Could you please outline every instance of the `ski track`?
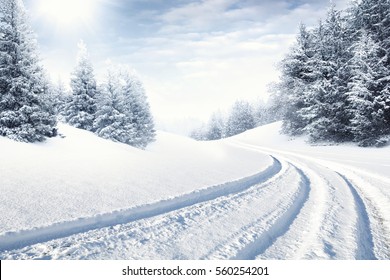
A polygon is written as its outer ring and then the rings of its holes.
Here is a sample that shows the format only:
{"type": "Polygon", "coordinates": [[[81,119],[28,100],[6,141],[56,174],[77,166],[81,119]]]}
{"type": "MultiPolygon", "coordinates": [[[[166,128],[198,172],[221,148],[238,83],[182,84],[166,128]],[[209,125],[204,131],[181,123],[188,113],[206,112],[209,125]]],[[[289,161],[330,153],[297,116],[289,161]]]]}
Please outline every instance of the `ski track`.
{"type": "Polygon", "coordinates": [[[17,232],[8,232],[0,236],[0,251],[7,251],[17,249],[31,245],[69,236],[71,235],[101,228],[124,224],[170,212],[207,201],[213,200],[219,197],[241,192],[256,184],[266,181],[281,171],[281,164],[277,159],[273,158],[273,164],[258,174],[235,181],[197,191],[174,198],[158,202],[129,209],[117,211],[87,218],[82,218],[72,221],[55,224],[50,226],[17,232]]]}
{"type": "Polygon", "coordinates": [[[269,155],[273,158],[273,164],[259,174],[236,181],[212,187],[171,199],[139,207],[33,230],[7,234],[0,236],[0,258],[9,259],[209,259],[390,259],[390,218],[388,211],[384,206],[390,204],[389,191],[386,187],[388,179],[372,174],[357,171],[329,161],[317,159],[291,152],[278,151],[232,140],[231,145],[269,155]],[[382,182],[377,188],[372,182],[382,182]]]}

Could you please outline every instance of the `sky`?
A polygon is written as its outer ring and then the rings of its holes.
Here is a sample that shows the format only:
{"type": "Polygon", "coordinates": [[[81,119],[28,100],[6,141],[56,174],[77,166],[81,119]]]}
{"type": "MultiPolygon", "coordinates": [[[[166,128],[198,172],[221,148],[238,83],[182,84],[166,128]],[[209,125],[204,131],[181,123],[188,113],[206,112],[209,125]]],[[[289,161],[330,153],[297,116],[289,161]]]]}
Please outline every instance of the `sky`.
{"type": "MultiPolygon", "coordinates": [[[[134,69],[144,84],[154,117],[159,125],[167,130],[185,130],[190,123],[194,123],[198,120],[206,121],[212,113],[218,110],[226,110],[238,99],[250,100],[267,99],[269,84],[278,80],[279,74],[276,66],[293,44],[300,22],[313,27],[326,13],[331,1],[310,0],[113,0],[24,0],[30,15],[30,19],[37,38],[43,64],[54,81],[60,79],[66,84],[76,63],[77,47],[79,40],[86,42],[98,81],[103,82],[109,64],[124,64],[134,69]]],[[[348,7],[349,0],[334,0],[337,9],[348,7]]]]}

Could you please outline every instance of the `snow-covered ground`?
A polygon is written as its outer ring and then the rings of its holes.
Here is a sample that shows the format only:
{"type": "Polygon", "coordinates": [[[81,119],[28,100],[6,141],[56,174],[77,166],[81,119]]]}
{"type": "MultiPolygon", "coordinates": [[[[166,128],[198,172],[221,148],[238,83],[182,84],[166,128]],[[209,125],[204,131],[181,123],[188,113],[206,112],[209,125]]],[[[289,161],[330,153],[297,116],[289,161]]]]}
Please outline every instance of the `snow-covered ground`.
{"type": "Polygon", "coordinates": [[[62,125],[59,131],[67,137],[53,139],[41,144],[23,144],[0,138],[0,210],[0,259],[268,259],[390,259],[390,148],[361,148],[351,145],[329,146],[309,146],[303,138],[291,139],[279,134],[280,123],[273,123],[228,139],[210,142],[198,142],[182,137],[160,132],[157,140],[144,151],[98,138],[90,133],[62,125]]]}

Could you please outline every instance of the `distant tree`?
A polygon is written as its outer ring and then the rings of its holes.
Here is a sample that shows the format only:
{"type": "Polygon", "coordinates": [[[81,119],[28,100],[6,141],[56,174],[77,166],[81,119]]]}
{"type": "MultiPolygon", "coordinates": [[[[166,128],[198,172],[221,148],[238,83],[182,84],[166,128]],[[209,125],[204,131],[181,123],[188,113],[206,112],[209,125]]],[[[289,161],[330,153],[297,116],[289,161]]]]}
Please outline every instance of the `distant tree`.
{"type": "Polygon", "coordinates": [[[65,106],[69,97],[70,97],[70,94],[65,85],[60,78],[56,83],[52,85],[52,95],[54,102],[53,106],[54,106],[57,115],[61,116],[65,110],[65,106]]]}
{"type": "Polygon", "coordinates": [[[203,141],[210,140],[207,137],[207,128],[205,124],[203,124],[203,125],[192,130],[190,134],[190,137],[198,141],[203,141]]]}
{"type": "Polygon", "coordinates": [[[49,110],[47,92],[47,82],[39,61],[35,38],[27,19],[26,12],[22,1],[18,0],[0,0],[0,135],[8,137],[15,140],[29,142],[42,141],[47,137],[51,137],[56,135],[56,119],[53,113],[49,110]]]}
{"type": "Polygon", "coordinates": [[[236,101],[232,108],[226,124],[226,136],[229,137],[234,135],[239,134],[255,127],[255,120],[253,114],[252,108],[249,102],[243,101],[236,101]]]}
{"type": "Polygon", "coordinates": [[[48,98],[48,102],[47,102],[51,112],[57,116],[57,118],[61,119],[64,108],[65,105],[69,96],[69,94],[63,82],[59,79],[57,83],[50,82],[52,81],[48,78],[45,86],[45,90],[47,93],[48,98]]]}
{"type": "Polygon", "coordinates": [[[264,124],[268,123],[268,119],[267,104],[262,100],[260,100],[254,104],[253,107],[253,113],[256,125],[256,126],[260,126],[264,124]]]}
{"type": "Polygon", "coordinates": [[[285,113],[285,105],[282,99],[280,99],[279,93],[273,85],[270,89],[271,93],[267,102],[260,100],[256,102],[252,105],[255,122],[255,126],[260,126],[268,124],[273,122],[282,120],[285,113]]]}
{"type": "Polygon", "coordinates": [[[123,77],[123,100],[124,112],[129,120],[133,127],[135,132],[134,137],[127,143],[135,147],[141,148],[145,148],[151,142],[155,141],[155,136],[154,122],[153,117],[150,110],[150,106],[148,102],[144,87],[139,79],[134,75],[130,73],[126,73],[123,77]]]}
{"type": "Polygon", "coordinates": [[[265,103],[265,108],[266,112],[261,123],[256,124],[261,125],[283,120],[285,115],[287,114],[287,105],[285,102],[283,93],[281,92],[276,83],[271,83],[269,86],[269,90],[270,94],[269,98],[266,104],[265,103]]]}
{"type": "Polygon", "coordinates": [[[86,46],[82,41],[78,44],[79,49],[77,63],[71,79],[71,86],[72,94],[70,99],[66,106],[64,113],[65,119],[69,124],[77,128],[93,131],[93,125],[97,108],[97,85],[92,65],[90,61],[86,46]]]}
{"type": "Polygon", "coordinates": [[[223,118],[220,112],[216,112],[218,113],[213,113],[211,117],[207,126],[207,131],[205,137],[208,140],[216,140],[221,139],[225,136],[224,135],[225,126],[223,118]]]}

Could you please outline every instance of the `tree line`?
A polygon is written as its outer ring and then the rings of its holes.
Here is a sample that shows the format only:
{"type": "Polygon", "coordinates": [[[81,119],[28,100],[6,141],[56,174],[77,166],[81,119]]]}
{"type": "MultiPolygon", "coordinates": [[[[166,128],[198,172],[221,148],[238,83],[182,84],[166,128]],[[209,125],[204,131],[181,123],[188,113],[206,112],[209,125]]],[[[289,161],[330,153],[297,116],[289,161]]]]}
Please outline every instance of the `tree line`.
{"type": "MultiPolygon", "coordinates": [[[[280,64],[281,75],[278,83],[274,84],[271,94],[271,102],[268,107],[257,108],[257,114],[269,115],[267,120],[283,120],[282,132],[291,136],[308,135],[310,142],[355,142],[362,146],[384,146],[390,141],[390,0],[362,0],[352,3],[347,10],[337,10],[334,5],[330,7],[324,20],[320,20],[317,26],[310,28],[301,23],[295,43],[280,64]]],[[[221,117],[221,114],[213,114],[208,123],[192,133],[192,137],[201,140],[213,140],[231,136],[252,128],[265,122],[256,122],[253,106],[241,101],[234,105],[228,117],[221,117]]]]}
{"type": "Polygon", "coordinates": [[[307,134],[312,142],[323,141],[340,142],[353,141],[362,146],[379,146],[384,145],[390,140],[390,55],[390,0],[363,0],[352,5],[346,10],[337,11],[333,5],[328,11],[327,17],[314,28],[309,29],[303,23],[300,27],[296,42],[284,59],[281,63],[281,80],[277,86],[274,94],[281,100],[280,105],[284,112],[283,117],[283,132],[292,135],[307,134]]]}
{"type": "Polygon", "coordinates": [[[105,82],[98,85],[94,74],[94,70],[85,45],[80,43],[77,64],[72,74],[71,83],[71,94],[67,94],[64,85],[52,86],[40,63],[35,36],[29,23],[22,0],[0,0],[0,135],[19,141],[28,142],[44,141],[47,137],[53,137],[57,135],[57,119],[60,118],[75,127],[93,132],[101,137],[128,144],[140,148],[144,148],[155,139],[154,123],[143,85],[137,77],[124,69],[109,72],[105,82]]]}
{"type": "Polygon", "coordinates": [[[243,100],[237,100],[231,107],[227,113],[223,113],[220,111],[214,112],[209,119],[208,122],[193,130],[190,135],[193,139],[206,141],[222,139],[236,135],[259,126],[274,122],[281,119],[281,111],[278,103],[273,96],[266,103],[262,101],[255,102],[251,102],[243,100]]]}

